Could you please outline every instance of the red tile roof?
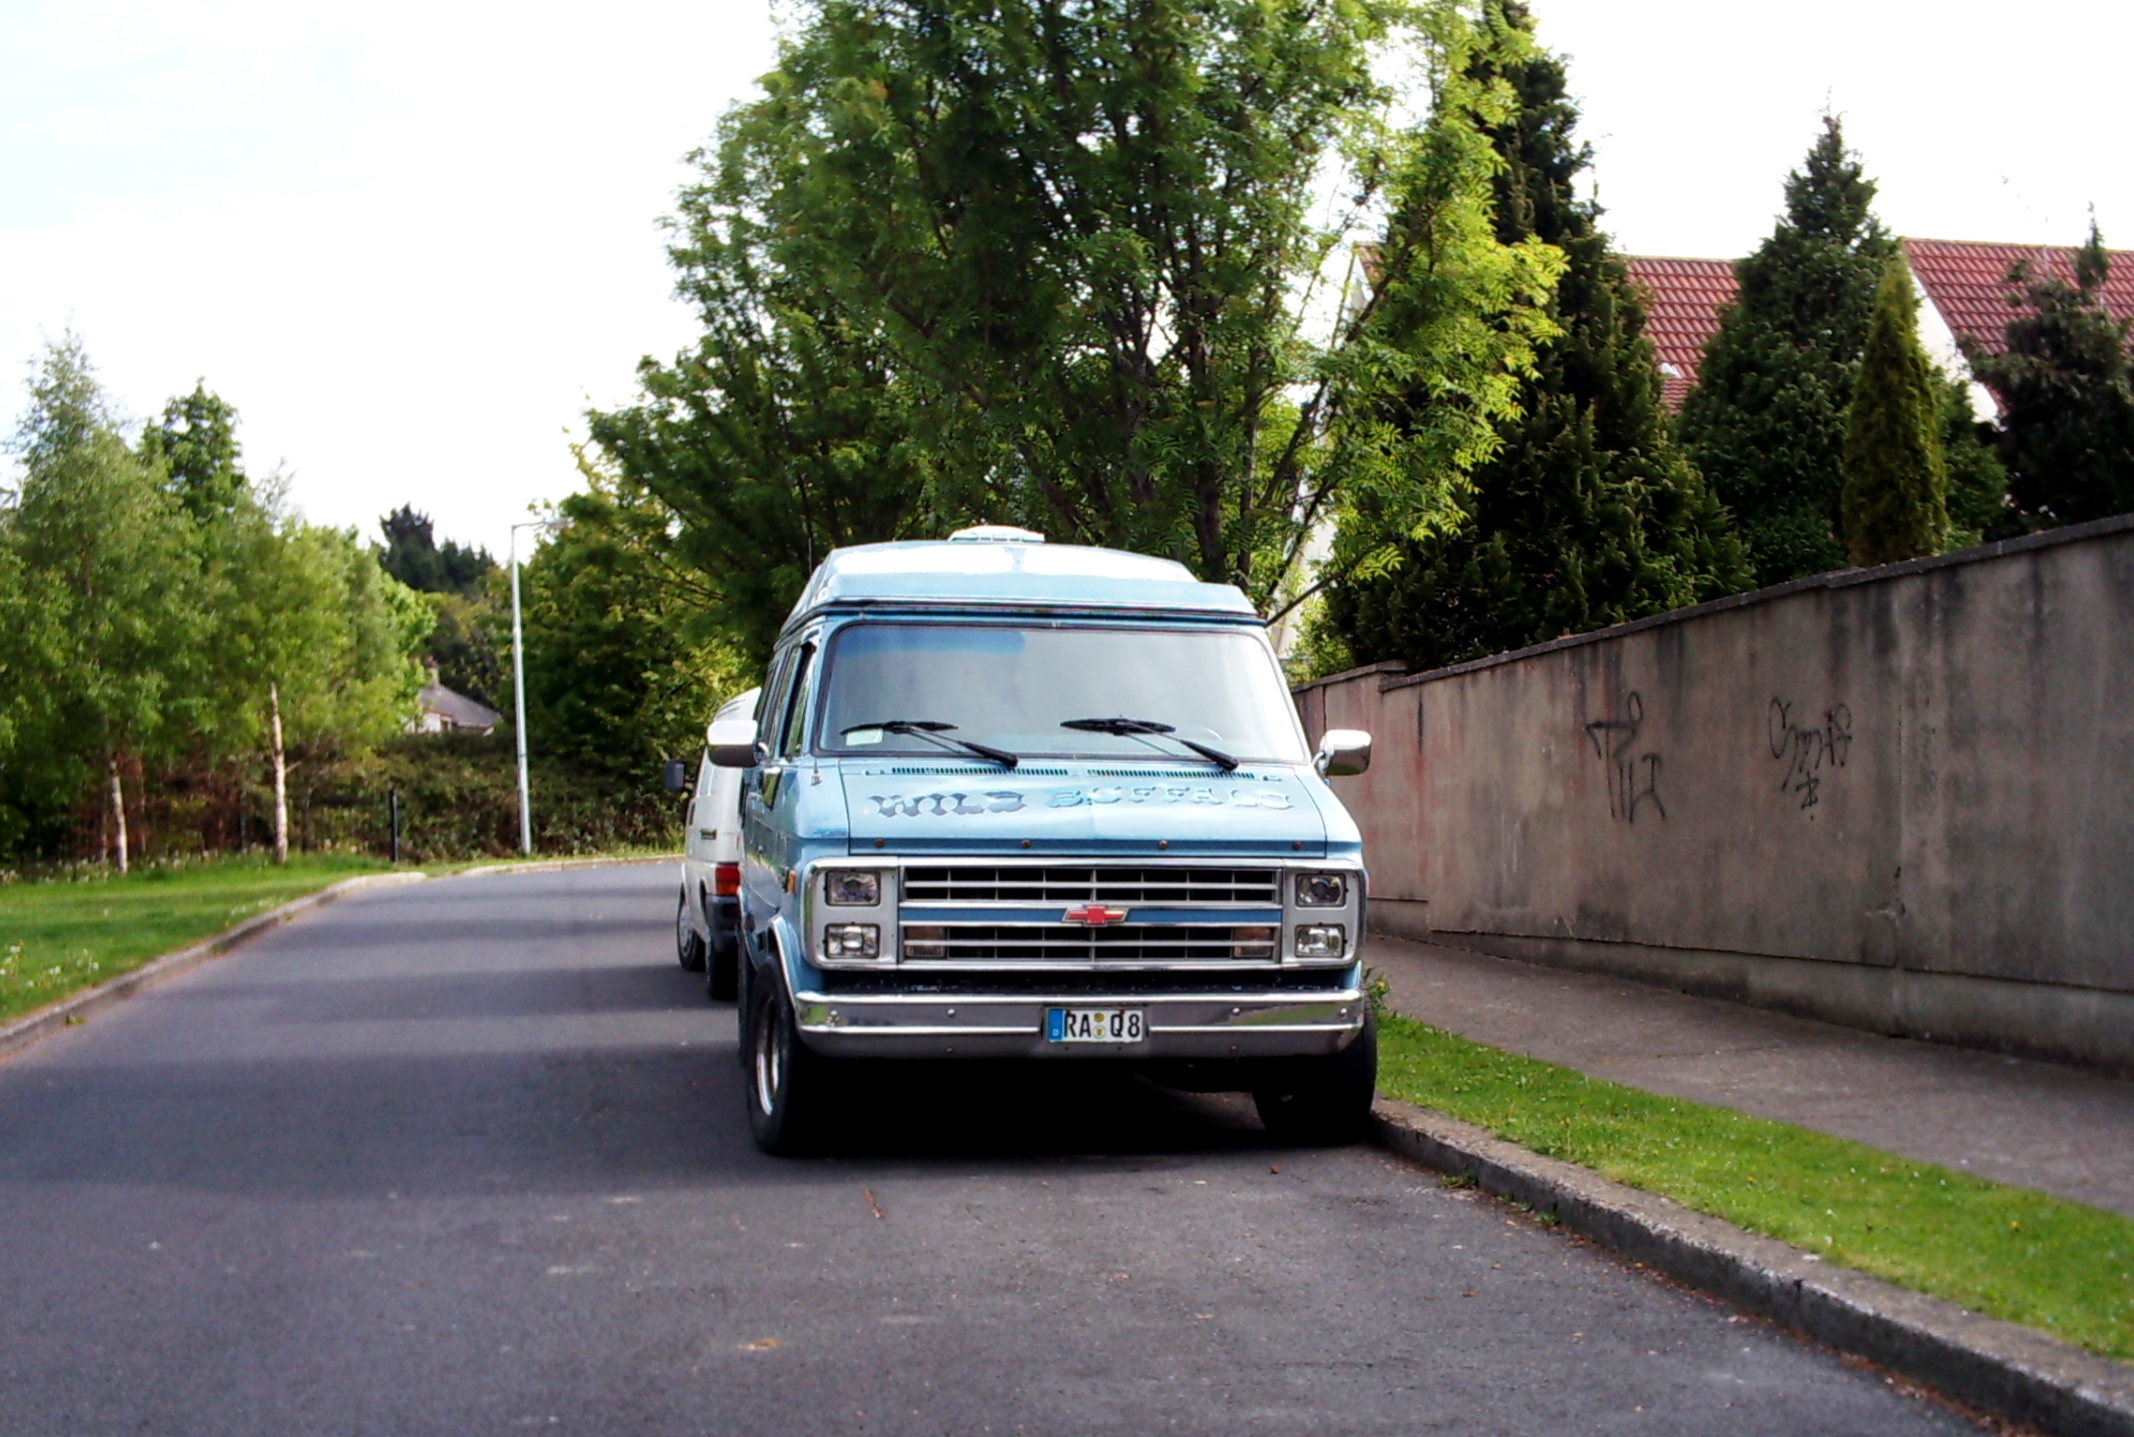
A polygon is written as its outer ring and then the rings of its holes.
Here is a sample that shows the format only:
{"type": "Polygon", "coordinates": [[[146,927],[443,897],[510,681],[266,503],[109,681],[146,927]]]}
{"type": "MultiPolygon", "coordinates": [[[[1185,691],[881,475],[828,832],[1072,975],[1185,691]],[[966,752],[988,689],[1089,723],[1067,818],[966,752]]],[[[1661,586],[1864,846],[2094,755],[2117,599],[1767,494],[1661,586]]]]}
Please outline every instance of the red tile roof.
{"type": "Polygon", "coordinates": [[[1648,312],[1646,332],[1653,342],[1661,365],[1664,401],[1674,411],[1694,386],[1706,343],[1718,329],[1720,312],[1733,299],[1738,287],[1732,261],[1657,257],[1630,257],[1627,262],[1631,278],[1644,290],[1648,312]]]}
{"type": "MultiPolygon", "coordinates": [[[[2013,264],[2027,259],[2034,274],[2051,274],[2073,284],[2074,247],[1909,239],[1902,241],[1908,261],[1921,287],[1959,340],[1978,345],[1987,353],[1999,353],[2005,348],[2004,327],[2014,311],[2009,301],[2021,298],[2020,290],[2006,282],[2013,264]]],[[[2134,252],[2109,251],[2110,265],[2102,296],[2106,309],[2119,321],[2134,319],[2134,252]]]]}

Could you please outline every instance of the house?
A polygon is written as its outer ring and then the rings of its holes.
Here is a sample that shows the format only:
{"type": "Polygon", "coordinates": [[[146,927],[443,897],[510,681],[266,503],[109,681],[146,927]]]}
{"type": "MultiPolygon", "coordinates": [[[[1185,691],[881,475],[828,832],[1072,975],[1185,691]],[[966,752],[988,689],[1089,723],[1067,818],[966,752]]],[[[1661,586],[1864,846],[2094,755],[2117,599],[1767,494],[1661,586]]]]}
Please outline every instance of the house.
{"type": "Polygon", "coordinates": [[[431,680],[418,691],[418,716],[409,723],[409,732],[432,734],[450,731],[463,731],[486,735],[493,731],[502,716],[498,712],[437,682],[433,671],[431,680]]]}
{"type": "MultiPolygon", "coordinates": [[[[2005,349],[2004,326],[2023,296],[2007,277],[2017,261],[2027,261],[2034,273],[2050,274],[2073,283],[2074,247],[1904,238],[1900,242],[1920,299],[1920,339],[1930,358],[1948,374],[1971,385],[1974,410],[1985,417],[1999,413],[1992,393],[1973,380],[1963,353],[1967,345],[1990,355],[2005,349]]],[[[1738,291],[1732,261],[1668,257],[1629,257],[1630,277],[1643,291],[1648,304],[1647,332],[1655,344],[1667,406],[1675,411],[1695,385],[1705,345],[1718,330],[1721,312],[1738,291]]],[[[2113,318],[2134,322],[2134,251],[2109,251],[2110,271],[2101,296],[2113,318]]]]}

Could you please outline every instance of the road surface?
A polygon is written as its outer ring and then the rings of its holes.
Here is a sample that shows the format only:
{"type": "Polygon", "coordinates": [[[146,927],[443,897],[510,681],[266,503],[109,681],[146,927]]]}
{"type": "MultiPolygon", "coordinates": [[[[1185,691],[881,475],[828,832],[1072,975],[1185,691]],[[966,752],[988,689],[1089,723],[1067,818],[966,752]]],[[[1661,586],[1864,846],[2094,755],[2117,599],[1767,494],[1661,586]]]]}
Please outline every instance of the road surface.
{"type": "Polygon", "coordinates": [[[730,1006],[712,1004],[671,958],[672,868],[665,865],[452,879],[352,896],[0,1065],[0,1432],[188,1434],[773,1433],[1433,1433],[1926,1434],[1976,1430],[1865,1370],[1656,1280],[1502,1206],[1367,1147],[1317,1152],[1271,1147],[1240,1100],[1174,1095],[1127,1078],[967,1067],[871,1076],[844,1152],[800,1161],[761,1157],[747,1139],[730,1006]]]}

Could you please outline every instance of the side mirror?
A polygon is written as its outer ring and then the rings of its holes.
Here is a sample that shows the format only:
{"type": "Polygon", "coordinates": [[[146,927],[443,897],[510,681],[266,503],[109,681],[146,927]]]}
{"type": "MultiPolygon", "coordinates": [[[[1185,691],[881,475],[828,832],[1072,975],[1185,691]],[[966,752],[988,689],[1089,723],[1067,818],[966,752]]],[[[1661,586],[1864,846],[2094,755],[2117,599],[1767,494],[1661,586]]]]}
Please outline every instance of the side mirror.
{"type": "Polygon", "coordinates": [[[1329,729],[1322,737],[1315,760],[1315,767],[1323,777],[1352,776],[1365,772],[1370,764],[1373,740],[1369,732],[1349,729],[1329,729]]]}
{"type": "Polygon", "coordinates": [[[688,766],[683,759],[669,759],[664,764],[662,777],[664,789],[671,793],[680,793],[685,791],[691,786],[688,766]]]}
{"type": "Polygon", "coordinates": [[[707,753],[715,767],[746,769],[756,766],[759,761],[757,750],[757,728],[753,719],[732,719],[710,725],[706,735],[707,753]]]}

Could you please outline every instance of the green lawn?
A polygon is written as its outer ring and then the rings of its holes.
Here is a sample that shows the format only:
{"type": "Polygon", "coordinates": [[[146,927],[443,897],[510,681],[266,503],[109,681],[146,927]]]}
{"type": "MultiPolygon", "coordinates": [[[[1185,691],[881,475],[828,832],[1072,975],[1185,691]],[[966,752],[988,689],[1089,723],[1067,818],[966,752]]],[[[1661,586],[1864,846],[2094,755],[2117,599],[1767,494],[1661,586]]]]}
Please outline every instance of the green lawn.
{"type": "Polygon", "coordinates": [[[2134,1219],[1902,1158],[1859,1144],[1725,1109],[1644,1093],[1540,1061],[1499,1051],[1408,1019],[1384,1015],[1380,1035],[1380,1092],[1482,1127],[1506,1139],[1907,1287],[2039,1329],[2112,1358],[2134,1359],[2134,1219]]]}
{"type": "Polygon", "coordinates": [[[10,1019],[129,971],[158,956],[186,946],[287,901],[348,877],[385,868],[378,860],[349,856],[298,856],[282,869],[261,858],[230,858],[138,870],[124,877],[97,875],[0,885],[0,1022],[10,1019]]]}

